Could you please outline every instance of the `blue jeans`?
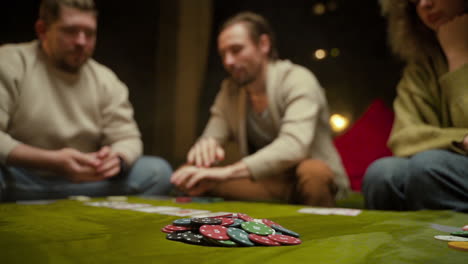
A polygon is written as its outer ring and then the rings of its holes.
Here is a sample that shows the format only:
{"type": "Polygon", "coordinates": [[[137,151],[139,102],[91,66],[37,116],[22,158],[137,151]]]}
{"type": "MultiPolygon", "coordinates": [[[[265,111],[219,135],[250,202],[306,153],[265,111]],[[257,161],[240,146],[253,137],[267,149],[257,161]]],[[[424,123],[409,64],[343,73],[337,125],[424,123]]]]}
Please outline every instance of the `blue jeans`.
{"type": "Polygon", "coordinates": [[[65,198],[72,195],[101,196],[118,195],[168,195],[172,188],[170,181],[172,170],[169,164],[164,160],[160,158],[147,156],[143,156],[138,159],[125,175],[107,180],[96,182],[74,183],[67,180],[62,177],[41,177],[23,168],[11,167],[2,167],[0,173],[0,201],[30,200],[49,199],[56,199],[65,198]]]}
{"type": "Polygon", "coordinates": [[[449,209],[464,212],[468,212],[468,157],[452,152],[444,150],[432,150],[419,153],[409,158],[389,157],[377,160],[367,169],[364,179],[362,189],[364,195],[367,208],[371,209],[386,210],[396,210],[449,209]]]}

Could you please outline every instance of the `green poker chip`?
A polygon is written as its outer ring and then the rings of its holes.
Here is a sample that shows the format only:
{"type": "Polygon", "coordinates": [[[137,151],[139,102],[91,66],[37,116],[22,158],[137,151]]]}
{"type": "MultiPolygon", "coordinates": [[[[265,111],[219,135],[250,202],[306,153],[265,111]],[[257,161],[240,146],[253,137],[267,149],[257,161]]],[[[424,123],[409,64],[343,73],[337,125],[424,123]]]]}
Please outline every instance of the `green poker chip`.
{"type": "Polygon", "coordinates": [[[221,245],[233,247],[233,246],[237,246],[237,243],[233,242],[235,241],[227,240],[217,240],[217,244],[218,243],[221,245]]]}
{"type": "Polygon", "coordinates": [[[205,237],[204,239],[208,242],[213,245],[229,247],[235,247],[239,245],[235,242],[231,240],[218,240],[210,238],[205,237]]]}
{"type": "Polygon", "coordinates": [[[232,227],[230,227],[227,229],[227,233],[230,238],[234,241],[238,243],[243,246],[255,246],[255,245],[248,237],[248,233],[241,229],[232,227]]]}
{"type": "Polygon", "coordinates": [[[451,235],[456,236],[464,237],[468,237],[468,231],[458,231],[450,233],[451,235]]]}
{"type": "Polygon", "coordinates": [[[248,232],[251,233],[259,235],[268,235],[273,234],[274,230],[266,225],[262,223],[252,222],[245,222],[241,224],[242,229],[243,229],[248,232]]]}

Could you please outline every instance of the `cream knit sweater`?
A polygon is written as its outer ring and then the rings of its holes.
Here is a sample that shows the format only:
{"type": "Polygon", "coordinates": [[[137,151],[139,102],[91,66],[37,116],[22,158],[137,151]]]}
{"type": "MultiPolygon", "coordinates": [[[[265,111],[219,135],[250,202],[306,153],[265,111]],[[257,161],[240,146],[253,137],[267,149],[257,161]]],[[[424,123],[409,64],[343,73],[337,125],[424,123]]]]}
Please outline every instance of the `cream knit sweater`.
{"type": "Polygon", "coordinates": [[[78,74],[72,74],[61,71],[51,65],[46,58],[37,40],[29,43],[7,45],[0,47],[0,163],[4,164],[10,152],[20,143],[49,150],[55,150],[67,147],[76,149],[83,152],[93,152],[105,145],[109,145],[115,151],[119,153],[131,164],[142,153],[142,144],[139,131],[133,117],[133,110],[128,98],[128,89],[115,75],[111,70],[91,59],[84,65],[78,74]]]}

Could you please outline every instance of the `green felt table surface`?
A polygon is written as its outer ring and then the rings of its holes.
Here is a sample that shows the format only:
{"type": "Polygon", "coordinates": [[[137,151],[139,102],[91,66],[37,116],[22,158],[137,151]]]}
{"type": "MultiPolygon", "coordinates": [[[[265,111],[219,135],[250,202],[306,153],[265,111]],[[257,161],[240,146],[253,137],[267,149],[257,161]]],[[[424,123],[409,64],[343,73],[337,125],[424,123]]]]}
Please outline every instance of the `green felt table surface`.
{"type": "MultiPolygon", "coordinates": [[[[468,224],[468,215],[449,211],[389,212],[364,211],[358,216],[323,215],[303,214],[297,211],[304,206],[267,203],[239,202],[193,203],[178,204],[171,200],[159,200],[130,197],[128,202],[137,203],[146,203],[158,206],[174,206],[182,208],[199,209],[213,211],[242,212],[256,218],[268,218],[300,234],[303,244],[296,246],[266,247],[242,247],[232,248],[201,246],[166,240],[166,234],[161,232],[162,227],[181,217],[108,208],[87,206],[82,202],[67,200],[59,200],[55,203],[44,205],[27,205],[11,203],[0,204],[0,263],[212,263],[393,263],[468,263],[468,252],[459,251],[449,248],[446,242],[434,239],[434,235],[449,234],[432,228],[431,224],[458,227],[468,224]]],[[[96,198],[92,201],[99,201],[103,199],[96,198]]]]}

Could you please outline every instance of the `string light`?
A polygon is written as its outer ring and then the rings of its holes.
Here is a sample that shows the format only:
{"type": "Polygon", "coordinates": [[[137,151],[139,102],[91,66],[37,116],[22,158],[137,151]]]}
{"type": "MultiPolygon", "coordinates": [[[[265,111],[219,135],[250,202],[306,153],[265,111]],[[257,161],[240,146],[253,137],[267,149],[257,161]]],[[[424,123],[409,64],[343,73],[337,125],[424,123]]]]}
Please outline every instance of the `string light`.
{"type": "Polygon", "coordinates": [[[326,6],[322,3],[318,3],[313,6],[313,13],[316,15],[323,15],[326,11],[326,6]]]}
{"type": "Polygon", "coordinates": [[[318,49],[314,52],[314,56],[317,60],[321,60],[323,59],[327,56],[327,52],[323,49],[318,49]]]}
{"type": "Polygon", "coordinates": [[[330,118],[329,122],[331,127],[334,132],[338,133],[343,131],[348,127],[349,123],[349,119],[339,114],[333,114],[330,118]]]}

